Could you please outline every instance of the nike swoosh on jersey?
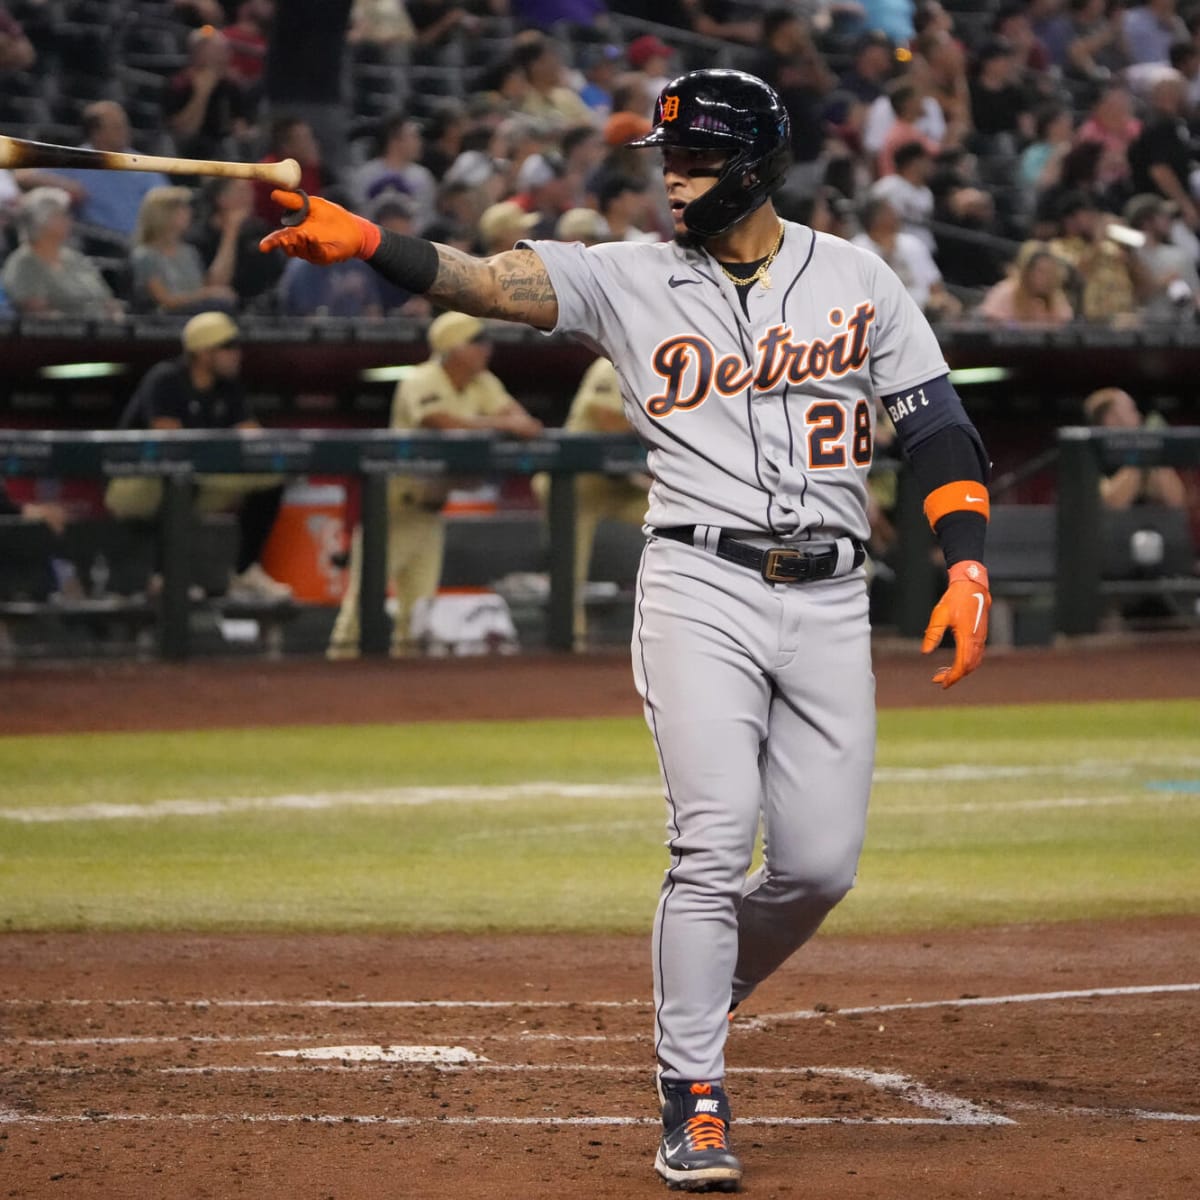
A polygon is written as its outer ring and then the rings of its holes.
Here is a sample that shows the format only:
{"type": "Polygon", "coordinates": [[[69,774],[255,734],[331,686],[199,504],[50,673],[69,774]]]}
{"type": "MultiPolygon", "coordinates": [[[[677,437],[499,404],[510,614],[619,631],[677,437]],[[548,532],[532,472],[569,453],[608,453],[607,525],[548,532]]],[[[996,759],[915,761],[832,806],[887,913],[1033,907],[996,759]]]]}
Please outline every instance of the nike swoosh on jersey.
{"type": "Polygon", "coordinates": [[[673,275],[668,278],[668,285],[673,289],[686,284],[699,284],[701,281],[697,279],[685,278],[677,278],[673,275]]]}

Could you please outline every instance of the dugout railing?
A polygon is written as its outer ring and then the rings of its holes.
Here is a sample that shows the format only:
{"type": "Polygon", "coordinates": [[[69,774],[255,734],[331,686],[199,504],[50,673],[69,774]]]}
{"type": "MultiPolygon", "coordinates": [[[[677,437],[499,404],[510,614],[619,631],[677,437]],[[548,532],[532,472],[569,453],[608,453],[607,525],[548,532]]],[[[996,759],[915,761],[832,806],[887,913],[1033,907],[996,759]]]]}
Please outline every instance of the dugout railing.
{"type": "Polygon", "coordinates": [[[188,582],[196,523],[192,509],[193,479],[201,474],[354,475],[360,480],[363,559],[360,599],[361,653],[386,656],[390,641],[390,620],[386,611],[387,478],[396,473],[455,478],[547,472],[550,481],[547,508],[549,591],[546,613],[546,644],[559,651],[572,649],[575,581],[575,475],[586,471],[618,475],[645,469],[645,453],[631,436],[571,434],[550,430],[536,440],[513,440],[486,433],[316,430],[61,432],[0,430],[0,474],[11,477],[108,478],[145,475],[163,480],[164,493],[157,526],[162,587],[157,603],[159,653],[166,659],[185,659],[190,653],[188,582]]]}
{"type": "MultiPolygon", "coordinates": [[[[989,566],[995,550],[994,599],[1019,602],[1039,597],[1049,605],[1051,633],[1069,637],[1097,633],[1106,603],[1147,596],[1171,599],[1194,618],[1200,590],[1196,554],[1185,511],[1148,508],[1106,510],[1101,502],[1101,476],[1124,466],[1194,469],[1200,465],[1200,426],[1141,429],[1110,429],[1070,426],[1058,429],[1054,460],[1056,500],[1052,505],[993,505],[993,527],[989,534],[989,566]],[[1152,553],[1140,554],[1142,544],[1152,553]]],[[[895,607],[897,632],[904,637],[920,638],[944,580],[932,553],[933,541],[910,473],[900,473],[896,512],[900,548],[895,607]]]]}

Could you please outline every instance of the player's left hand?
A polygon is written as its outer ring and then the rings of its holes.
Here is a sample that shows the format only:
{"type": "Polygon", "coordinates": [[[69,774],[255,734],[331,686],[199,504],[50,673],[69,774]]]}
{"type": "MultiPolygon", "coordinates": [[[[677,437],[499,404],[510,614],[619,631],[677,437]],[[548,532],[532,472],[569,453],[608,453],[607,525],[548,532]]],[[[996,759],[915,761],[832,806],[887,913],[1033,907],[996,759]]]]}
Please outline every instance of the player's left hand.
{"type": "MultiPolygon", "coordinates": [[[[316,196],[308,197],[309,213],[300,224],[273,231],[260,241],[260,250],[267,252],[276,248],[282,249],[289,255],[320,265],[342,262],[354,257],[368,258],[379,246],[380,234],[378,227],[339,205],[316,196]]],[[[283,207],[295,212],[302,208],[304,200],[298,193],[276,188],[270,198],[283,207]]]]}
{"type": "Polygon", "coordinates": [[[983,658],[988,628],[988,614],[991,604],[987,569],[978,561],[962,561],[949,568],[949,585],[933,611],[924,636],[922,652],[928,654],[941,643],[947,627],[953,632],[955,641],[955,656],[953,665],[937,670],[932,681],[948,688],[979,666],[983,658]]]}

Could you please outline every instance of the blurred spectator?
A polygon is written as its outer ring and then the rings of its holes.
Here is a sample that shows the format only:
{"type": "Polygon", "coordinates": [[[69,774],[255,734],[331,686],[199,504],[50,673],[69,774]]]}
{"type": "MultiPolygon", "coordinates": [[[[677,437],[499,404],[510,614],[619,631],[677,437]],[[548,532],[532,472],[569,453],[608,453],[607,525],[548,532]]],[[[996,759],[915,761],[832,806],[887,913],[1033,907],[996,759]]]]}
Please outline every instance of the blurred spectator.
{"type": "Polygon", "coordinates": [[[622,54],[621,48],[609,42],[581,46],[577,61],[586,83],[580,89],[580,98],[598,119],[607,117],[612,109],[612,90],[617,76],[622,54]]]}
{"type": "Polygon", "coordinates": [[[353,258],[324,267],[293,257],[287,262],[278,286],[278,307],[283,315],[305,317],[326,317],[378,319],[383,315],[375,274],[364,260],[353,258]]]}
{"type": "Polygon", "coordinates": [[[309,126],[320,148],[320,159],[331,180],[340,182],[350,161],[347,125],[349,110],[345,93],[345,51],[352,0],[287,0],[271,23],[263,83],[268,118],[276,119],[286,116],[302,119],[309,126]]]}
{"type": "Polygon", "coordinates": [[[1046,243],[1031,241],[1022,246],[1010,274],[990,289],[976,311],[978,315],[994,322],[1013,325],[1058,326],[1072,322],[1074,313],[1064,287],[1064,266],[1046,243]]]}
{"type": "Polygon", "coordinates": [[[468,126],[466,112],[456,100],[443,97],[423,124],[422,133],[423,152],[420,162],[436,179],[441,179],[452,164],[464,149],[464,135],[468,126]]]}
{"type": "Polygon", "coordinates": [[[279,279],[286,264],[286,256],[277,250],[265,255],[259,248],[259,241],[276,225],[263,222],[253,211],[254,192],[252,182],[242,179],[215,178],[205,182],[201,190],[197,219],[189,233],[189,240],[196,246],[206,270],[216,281],[228,278],[237,298],[238,306],[244,308],[259,297],[267,297],[279,279]]]}
{"type": "Polygon", "coordinates": [[[913,0],[862,0],[864,15],[864,26],[869,29],[881,29],[898,45],[907,45],[913,36],[913,0]]]}
{"type": "Polygon", "coordinates": [[[1130,247],[1109,238],[1107,228],[1113,219],[1111,214],[1103,213],[1085,192],[1064,196],[1059,206],[1059,235],[1050,242],[1050,249],[1073,270],[1068,286],[1076,314],[1086,320],[1126,325],[1135,324],[1141,301],[1150,294],[1152,287],[1149,277],[1130,247]]]}
{"type": "Polygon", "coordinates": [[[210,309],[233,309],[238,297],[230,284],[233,272],[233,260],[229,254],[206,270],[196,247],[186,240],[193,216],[193,193],[187,188],[167,186],[153,189],[146,194],[139,209],[131,253],[133,305],[137,312],[194,313],[210,309]]]}
{"type": "Polygon", "coordinates": [[[234,142],[247,137],[252,124],[253,113],[245,92],[230,71],[230,46],[224,34],[209,26],[204,26],[188,35],[188,64],[166,82],[163,98],[163,114],[178,153],[182,157],[206,159],[227,159],[236,157],[234,142]]]}
{"type": "Polygon", "coordinates": [[[610,230],[611,240],[620,241],[660,241],[658,231],[647,231],[642,225],[653,224],[653,215],[649,206],[649,194],[644,181],[628,176],[616,174],[607,177],[601,186],[598,196],[599,211],[610,230]]]}
{"type": "Polygon", "coordinates": [[[940,148],[938,140],[924,132],[920,126],[926,99],[912,83],[902,82],[892,89],[889,99],[894,117],[879,145],[876,163],[877,175],[883,176],[893,173],[895,169],[894,154],[899,147],[915,142],[923,147],[930,156],[936,155],[940,148]]]}
{"type": "MultiPolygon", "coordinates": [[[[225,312],[205,311],[194,315],[182,329],[183,356],[152,366],[135,390],[120,421],[122,429],[260,429],[250,409],[241,379],[241,356],[238,327],[225,312]]],[[[239,544],[235,576],[229,591],[230,598],[281,603],[290,597],[292,589],[268,575],[258,562],[283,500],[283,485],[279,476],[241,475],[201,475],[196,478],[195,508],[198,513],[236,512],[239,524],[239,544]]],[[[158,513],[163,493],[162,479],[142,476],[115,477],[106,489],[105,502],[111,514],[122,519],[151,519],[158,513]]]]}
{"type": "Polygon", "coordinates": [[[888,35],[879,30],[872,30],[860,36],[856,43],[851,65],[838,80],[838,89],[850,92],[865,103],[870,104],[884,95],[896,65],[894,44],[888,35]]]}
{"type": "Polygon", "coordinates": [[[234,20],[222,30],[230,46],[230,71],[251,97],[258,97],[264,72],[269,32],[276,10],[275,0],[236,0],[234,20]]]}
{"type": "Polygon", "coordinates": [[[415,119],[404,113],[395,113],[385,119],[379,132],[378,152],[354,172],[350,179],[349,189],[356,207],[361,209],[387,191],[398,191],[409,197],[413,204],[417,231],[421,231],[433,218],[438,184],[433,174],[420,163],[423,147],[420,125],[415,119]]]}
{"type": "Polygon", "coordinates": [[[1104,148],[1096,169],[1096,180],[1106,190],[1115,185],[1124,186],[1129,178],[1130,172],[1128,149],[1141,132],[1141,122],[1134,117],[1132,98],[1128,89],[1119,83],[1104,88],[1092,106],[1088,117],[1079,127],[1076,136],[1080,142],[1096,141],[1104,148]]]}
{"type": "Polygon", "coordinates": [[[11,304],[21,315],[114,318],[122,315],[125,307],[116,298],[93,262],[70,245],[73,224],[70,212],[70,196],[61,189],[40,187],[23,194],[18,202],[17,215],[20,243],[4,262],[0,277],[11,304]]]}
{"type": "MultiPolygon", "coordinates": [[[[58,168],[55,174],[76,184],[82,192],[82,199],[76,202],[76,215],[80,221],[128,239],[133,233],[139,208],[144,197],[153,188],[168,185],[167,177],[157,172],[91,170],[75,168],[58,168]]],[[[83,112],[84,148],[104,151],[131,152],[129,121],[124,108],[114,100],[101,100],[88,105],[83,112]]]]}
{"type": "Polygon", "coordinates": [[[479,30],[479,18],[469,10],[467,4],[452,0],[407,0],[406,8],[416,31],[416,45],[433,50],[443,46],[462,35],[471,36],[479,30]]]}
{"type": "Polygon", "coordinates": [[[970,83],[971,105],[974,129],[973,147],[981,154],[990,153],[1012,154],[1017,152],[1019,145],[1033,136],[1034,124],[1028,96],[1017,80],[1018,65],[1013,46],[999,39],[992,39],[981,47],[976,57],[970,83]]]}
{"type": "Polygon", "coordinates": [[[1052,89],[1054,77],[1049,73],[1051,58],[1048,50],[1036,32],[1031,20],[1030,5],[1027,0],[1004,0],[992,21],[991,32],[994,37],[1005,41],[1013,47],[1019,72],[1023,82],[1044,92],[1052,89]]]}
{"type": "Polygon", "coordinates": [[[929,226],[934,211],[934,196],[929,184],[935,162],[924,143],[915,141],[898,146],[894,156],[895,172],[877,180],[870,188],[870,197],[887,200],[900,218],[905,233],[918,239],[931,254],[936,250],[936,243],[929,226]]]}
{"type": "Polygon", "coordinates": [[[1153,322],[1193,322],[1200,299],[1200,280],[1194,255],[1171,239],[1177,214],[1174,205],[1157,193],[1135,196],[1128,202],[1123,213],[1124,223],[1145,238],[1144,244],[1135,250],[1150,278],[1153,290],[1143,309],[1146,319],[1153,322]]]}
{"type": "MultiPolygon", "coordinates": [[[[1118,510],[1144,504],[1183,508],[1187,505],[1186,488],[1182,477],[1172,468],[1164,466],[1154,467],[1125,466],[1118,468],[1100,481],[1101,500],[1105,507],[1118,510]]],[[[1083,402],[1084,415],[1089,425],[1104,428],[1129,429],[1148,428],[1163,422],[1143,416],[1132,396],[1121,388],[1107,387],[1091,392],[1083,402]]]]}
{"type": "MultiPolygon", "coordinates": [[[[434,430],[492,430],[519,438],[538,437],[543,424],[529,415],[487,368],[492,348],[485,324],[475,317],[448,311],[435,319],[427,329],[431,358],[416,367],[396,386],[390,428],[434,430]]],[[[441,514],[450,486],[446,479],[397,475],[389,481],[387,575],[394,585],[397,605],[392,638],[393,653],[402,655],[414,652],[413,620],[417,607],[432,600],[440,582],[445,531],[441,514]]],[[[361,530],[354,531],[347,584],[326,654],[334,659],[357,657],[359,646],[359,595],[362,563],[361,530]]]]}
{"type": "Polygon", "coordinates": [[[968,80],[966,54],[961,44],[946,31],[928,31],[918,38],[913,51],[925,65],[928,93],[937,103],[942,113],[946,129],[943,140],[954,145],[961,141],[973,130],[970,87],[968,80]]]}
{"type": "Polygon", "coordinates": [[[1063,163],[1073,144],[1074,136],[1074,124],[1071,109],[1060,103],[1049,103],[1035,114],[1035,137],[1022,152],[1020,166],[1020,179],[1030,196],[1061,183],[1063,163]]]}
{"type": "Polygon", "coordinates": [[[868,110],[862,133],[862,149],[876,165],[894,124],[901,119],[910,127],[892,137],[892,147],[913,140],[929,141],[935,148],[941,146],[947,131],[946,119],[939,104],[927,91],[920,72],[912,68],[921,60],[913,60],[908,69],[889,83],[887,93],[873,101],[868,110]],[[905,115],[901,118],[899,114],[902,109],[905,115]]]}
{"type": "MultiPolygon", "coordinates": [[[[413,236],[416,227],[415,208],[410,199],[396,192],[386,192],[366,210],[365,215],[382,228],[402,235],[413,236]]],[[[378,302],[384,316],[427,317],[431,314],[431,303],[423,296],[408,292],[375,273],[374,279],[378,302]]],[[[439,235],[435,240],[442,244],[452,244],[456,232],[451,229],[445,231],[431,230],[439,235]]],[[[470,250],[470,235],[460,230],[462,244],[458,247],[466,252],[470,250]]]]}
{"type": "Polygon", "coordinates": [[[782,218],[808,226],[817,232],[826,233],[848,240],[858,231],[856,218],[851,202],[829,185],[823,185],[810,192],[803,192],[784,189],[776,193],[774,200],[776,210],[782,218]]]}
{"type": "Polygon", "coordinates": [[[554,228],[554,240],[566,242],[579,242],[586,246],[591,246],[613,240],[611,230],[602,215],[594,209],[586,208],[574,208],[568,210],[559,219],[554,228]]]}
{"type": "Polygon", "coordinates": [[[1128,148],[1132,188],[1136,193],[1157,192],[1175,203],[1184,221],[1194,231],[1200,231],[1200,213],[1193,199],[1189,183],[1194,164],[1190,133],[1184,115],[1186,99],[1186,82],[1178,72],[1168,68],[1150,91],[1150,105],[1141,132],[1128,148]]]}
{"type": "Polygon", "coordinates": [[[789,172],[791,186],[815,186],[819,181],[824,140],[822,113],[824,96],[834,88],[836,80],[813,43],[806,25],[796,12],[788,8],[774,8],[765,13],[762,24],[763,45],[750,70],[774,88],[790,117],[792,164],[789,172]]]}
{"type": "Polygon", "coordinates": [[[34,65],[37,57],[35,48],[25,33],[21,24],[11,14],[7,5],[0,4],[0,71],[23,71],[31,69],[34,65]]]}
{"type": "MultiPolygon", "coordinates": [[[[733,4],[726,0],[655,0],[652,10],[652,18],[655,22],[721,41],[735,41],[753,45],[760,39],[762,25],[754,16],[746,14],[749,6],[733,4]]],[[[609,9],[644,20],[647,16],[646,0],[609,0],[609,9]]]]}
{"type": "Polygon", "coordinates": [[[539,218],[536,213],[528,213],[515,201],[507,200],[490,206],[479,219],[478,230],[481,252],[485,257],[511,250],[519,239],[528,235],[531,229],[538,224],[539,218]]]}
{"type": "Polygon", "coordinates": [[[576,198],[572,193],[572,181],[568,178],[563,160],[556,154],[536,154],[526,159],[517,174],[516,183],[517,192],[512,199],[523,209],[540,217],[540,224],[534,227],[536,236],[549,236],[558,217],[573,205],[576,198]]]}
{"type": "Polygon", "coordinates": [[[1068,0],[1067,42],[1062,65],[1066,77],[1097,83],[1103,83],[1116,76],[1130,64],[1124,37],[1121,6],[1111,0],[1068,0]]]}
{"type": "Polygon", "coordinates": [[[607,148],[599,130],[592,125],[571,127],[563,133],[560,145],[566,174],[574,203],[588,207],[595,207],[595,196],[590,183],[605,157],[607,148]]]}
{"type": "Polygon", "coordinates": [[[510,0],[511,12],[525,25],[549,31],[560,25],[574,26],[583,29],[591,26],[607,17],[607,7],[604,0],[510,0]]]}
{"type": "Polygon", "coordinates": [[[659,38],[651,34],[645,34],[631,40],[626,50],[626,57],[636,77],[641,81],[652,100],[657,97],[666,83],[678,73],[673,66],[675,51],[659,38]]]}
{"type": "Polygon", "coordinates": [[[1067,10],[1067,0],[1028,0],[1029,21],[1033,32],[1048,54],[1050,68],[1060,74],[1068,62],[1068,48],[1072,39],[1074,26],[1067,10]]]}
{"type": "Polygon", "coordinates": [[[1187,28],[1177,12],[1177,0],[1148,0],[1144,3],[1128,7],[1122,12],[1122,28],[1130,64],[1158,63],[1168,65],[1170,48],[1173,42],[1185,40],[1189,37],[1187,28]]]}
{"type": "MultiPolygon", "coordinates": [[[[259,161],[266,163],[276,163],[291,157],[297,161],[301,170],[299,187],[310,195],[321,195],[325,182],[324,161],[321,148],[310,125],[302,117],[286,115],[277,118],[272,122],[266,152],[259,161]]],[[[254,212],[262,220],[273,227],[278,224],[279,208],[270,198],[275,185],[258,179],[254,183],[254,212]]]]}
{"type": "Polygon", "coordinates": [[[850,239],[853,244],[868,250],[884,260],[897,276],[919,308],[933,320],[956,316],[961,312],[961,304],[945,286],[940,272],[930,252],[920,240],[902,230],[899,215],[889,202],[880,198],[870,198],[864,205],[860,216],[861,232],[850,239]]]}
{"type": "Polygon", "coordinates": [[[590,110],[578,94],[567,85],[565,67],[561,49],[553,39],[540,37],[517,46],[513,58],[524,71],[528,84],[528,91],[520,106],[521,112],[561,127],[591,122],[593,118],[590,110]]]}
{"type": "Polygon", "coordinates": [[[402,0],[354,0],[346,38],[347,44],[353,47],[359,59],[387,63],[401,69],[404,65],[406,48],[416,40],[417,32],[402,0]]]}

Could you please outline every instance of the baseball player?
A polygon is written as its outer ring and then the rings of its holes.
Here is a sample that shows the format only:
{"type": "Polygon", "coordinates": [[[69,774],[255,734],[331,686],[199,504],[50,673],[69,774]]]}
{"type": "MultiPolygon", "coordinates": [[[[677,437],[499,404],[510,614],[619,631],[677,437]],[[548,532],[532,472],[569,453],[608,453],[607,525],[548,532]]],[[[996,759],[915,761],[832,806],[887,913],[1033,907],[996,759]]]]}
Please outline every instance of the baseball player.
{"type": "MultiPolygon", "coordinates": [[[[595,537],[600,521],[607,518],[641,526],[645,518],[649,478],[642,471],[621,475],[581,473],[575,478],[575,601],[573,633],[577,647],[586,641],[586,613],[584,595],[595,537]]],[[[630,427],[625,413],[618,375],[611,361],[602,357],[596,359],[586,371],[574,397],[564,425],[565,431],[579,433],[630,433],[630,427]]],[[[532,481],[533,491],[544,507],[549,501],[549,476],[540,472],[532,481]]]]}
{"type": "MultiPolygon", "coordinates": [[[[393,429],[458,429],[497,430],[521,437],[534,437],[542,431],[542,423],[528,414],[487,367],[492,349],[484,322],[463,312],[444,312],[431,323],[427,334],[431,357],[408,373],[396,386],[390,424],[393,429]]],[[[448,480],[395,475],[388,482],[387,574],[395,590],[397,609],[393,625],[392,654],[402,656],[414,652],[413,619],[420,603],[432,601],[441,577],[445,538],[442,511],[452,483],[448,480]]],[[[356,529],[352,540],[348,582],[331,635],[326,657],[333,659],[355,658],[359,652],[359,598],[362,558],[361,529],[356,529]]]]}
{"type": "MultiPolygon", "coordinates": [[[[670,859],[654,924],[655,1045],[663,1131],[654,1167],[670,1186],[690,1190],[738,1190],[743,1170],[729,1141],[730,1104],[723,1085],[727,1014],[810,937],[854,883],[872,777],[875,724],[863,547],[876,396],[882,399],[925,496],[925,510],[948,564],[949,583],[933,612],[922,647],[931,652],[952,629],[956,653],[933,679],[947,688],[981,663],[990,601],[983,555],[988,507],[986,451],[948,380],[947,366],[926,321],[886,263],[855,246],[778,217],[770,198],[787,170],[788,118],[775,93],[759,79],[738,72],[706,69],[672,79],[658,97],[653,128],[634,145],[658,147],[676,238],[662,244],[527,242],[485,261],[428,242],[391,235],[317,199],[303,224],[268,235],[263,244],[324,262],[359,254],[385,275],[448,306],[575,335],[614,361],[631,425],[646,445],[652,479],[632,645],[635,676],[660,763],[667,806],[670,859]],[[763,866],[747,878],[759,820],[764,831],[763,866]]],[[[300,201],[280,191],[279,203],[295,209],[300,201]]]]}

